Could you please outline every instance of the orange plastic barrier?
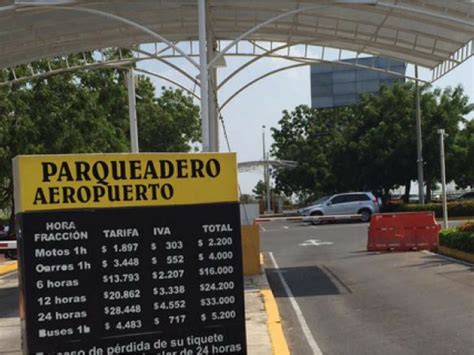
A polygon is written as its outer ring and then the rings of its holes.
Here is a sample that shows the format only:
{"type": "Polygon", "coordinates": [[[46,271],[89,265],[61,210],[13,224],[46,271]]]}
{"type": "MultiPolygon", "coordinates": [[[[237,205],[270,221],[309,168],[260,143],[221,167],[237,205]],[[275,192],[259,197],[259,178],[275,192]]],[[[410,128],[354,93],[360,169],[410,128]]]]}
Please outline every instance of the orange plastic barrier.
{"type": "Polygon", "coordinates": [[[371,222],[369,227],[367,251],[397,251],[420,250],[437,250],[439,239],[439,233],[441,226],[436,223],[434,213],[432,212],[409,212],[405,213],[396,213],[376,214],[372,215],[371,222]]]}

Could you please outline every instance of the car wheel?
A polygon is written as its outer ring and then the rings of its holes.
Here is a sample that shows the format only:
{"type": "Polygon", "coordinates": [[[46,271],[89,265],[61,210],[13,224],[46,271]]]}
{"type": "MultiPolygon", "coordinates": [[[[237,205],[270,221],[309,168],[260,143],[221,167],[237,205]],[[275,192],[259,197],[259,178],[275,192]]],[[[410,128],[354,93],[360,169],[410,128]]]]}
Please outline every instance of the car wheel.
{"type": "Polygon", "coordinates": [[[17,251],[15,250],[9,250],[5,252],[5,256],[10,259],[13,260],[17,260],[17,251]]]}
{"type": "Polygon", "coordinates": [[[371,211],[366,209],[360,211],[357,213],[361,215],[361,221],[364,222],[369,222],[371,218],[371,211]]]}
{"type": "MultiPolygon", "coordinates": [[[[321,212],[317,211],[315,212],[313,212],[309,215],[312,216],[322,216],[323,214],[321,212]]],[[[321,221],[319,220],[311,220],[311,224],[313,225],[317,225],[321,223],[321,221]]]]}

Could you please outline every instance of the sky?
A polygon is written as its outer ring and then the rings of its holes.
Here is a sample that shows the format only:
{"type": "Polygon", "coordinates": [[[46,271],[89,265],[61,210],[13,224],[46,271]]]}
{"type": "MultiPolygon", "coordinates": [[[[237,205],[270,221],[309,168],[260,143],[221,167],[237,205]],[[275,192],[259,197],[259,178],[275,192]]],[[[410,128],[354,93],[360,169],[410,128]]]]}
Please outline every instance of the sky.
{"type": "MultiPolygon", "coordinates": [[[[283,109],[290,111],[300,104],[311,105],[310,67],[306,66],[285,71],[266,78],[247,89],[230,102],[222,111],[229,140],[232,151],[237,153],[238,162],[261,160],[263,155],[262,142],[263,124],[265,126],[267,150],[273,142],[270,131],[270,127],[278,127],[278,122],[282,116],[283,109]]],[[[267,58],[257,62],[242,72],[219,91],[219,104],[222,105],[230,95],[247,83],[265,73],[288,64],[286,60],[267,58]]],[[[474,103],[474,56],[470,59],[434,83],[433,87],[447,88],[461,84],[470,98],[470,103],[474,103]]],[[[177,81],[199,94],[199,89],[194,87],[179,74],[172,69],[156,61],[140,62],[139,67],[146,69],[177,81]]],[[[250,172],[239,173],[239,182],[242,193],[251,193],[257,182],[263,178],[263,169],[257,169],[250,172]]],[[[222,79],[249,59],[231,57],[226,59],[226,67],[218,70],[218,81],[222,79]]],[[[174,62],[194,75],[198,74],[191,65],[180,59],[174,62]]],[[[157,88],[173,86],[165,81],[152,77],[157,88]]],[[[220,133],[220,151],[228,151],[221,126],[220,133]]],[[[408,75],[412,71],[409,66],[408,75]]]]}

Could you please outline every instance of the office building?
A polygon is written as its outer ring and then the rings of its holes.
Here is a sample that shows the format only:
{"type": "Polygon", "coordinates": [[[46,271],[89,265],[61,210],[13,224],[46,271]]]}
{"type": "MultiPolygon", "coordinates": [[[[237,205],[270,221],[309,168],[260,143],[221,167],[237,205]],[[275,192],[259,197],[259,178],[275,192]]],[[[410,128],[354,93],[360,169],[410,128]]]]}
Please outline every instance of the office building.
{"type": "MultiPolygon", "coordinates": [[[[359,96],[363,93],[370,93],[377,94],[382,85],[392,85],[397,81],[404,81],[403,77],[379,71],[342,64],[317,64],[311,66],[311,86],[312,108],[331,108],[351,105],[357,103],[359,96]]],[[[352,63],[358,63],[359,65],[370,66],[379,69],[387,69],[404,75],[406,71],[406,63],[390,59],[373,57],[355,59],[343,60],[343,62],[352,63]]]]}

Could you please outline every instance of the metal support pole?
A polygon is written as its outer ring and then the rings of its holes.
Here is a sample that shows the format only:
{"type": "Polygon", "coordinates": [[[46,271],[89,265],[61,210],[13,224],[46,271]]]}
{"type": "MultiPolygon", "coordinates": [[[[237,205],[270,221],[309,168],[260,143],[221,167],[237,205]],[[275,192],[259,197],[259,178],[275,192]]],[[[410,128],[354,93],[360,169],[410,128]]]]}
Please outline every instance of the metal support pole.
{"type": "Polygon", "coordinates": [[[422,134],[421,115],[420,92],[418,76],[418,67],[419,66],[415,65],[416,89],[416,125],[417,147],[417,156],[418,178],[418,190],[419,202],[423,205],[425,204],[424,187],[423,164],[422,147],[422,134]]]}
{"type": "Polygon", "coordinates": [[[207,37],[206,14],[206,0],[198,0],[199,32],[200,63],[200,73],[201,95],[201,108],[202,152],[210,152],[209,121],[209,81],[208,68],[207,37]]]}
{"type": "Polygon", "coordinates": [[[210,77],[209,108],[209,121],[210,151],[215,152],[219,152],[219,116],[217,102],[217,89],[216,85],[217,77],[217,69],[213,67],[210,71],[210,77]]]}
{"type": "Polygon", "coordinates": [[[440,160],[441,170],[442,190],[443,212],[443,224],[444,228],[448,228],[448,213],[447,206],[446,183],[446,179],[445,158],[445,154],[444,139],[446,135],[444,129],[439,129],[438,132],[440,135],[440,160]]]}
{"type": "MultiPolygon", "coordinates": [[[[211,152],[219,152],[219,120],[217,102],[217,67],[213,67],[208,69],[209,79],[209,143],[211,152]]],[[[213,32],[208,30],[209,34],[207,41],[208,55],[208,61],[210,61],[215,54],[217,46],[217,42],[213,39],[211,33],[209,32],[213,32]]]]}
{"type": "Polygon", "coordinates": [[[135,83],[134,72],[132,68],[128,70],[127,77],[128,98],[129,108],[130,131],[131,149],[131,153],[139,153],[138,135],[137,114],[136,109],[136,102],[135,83]]]}

